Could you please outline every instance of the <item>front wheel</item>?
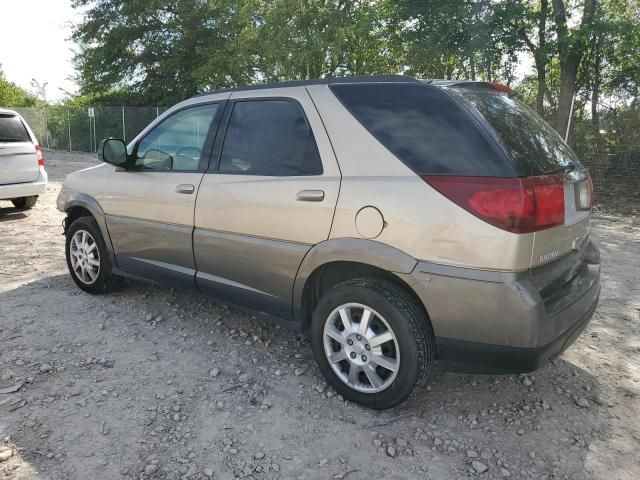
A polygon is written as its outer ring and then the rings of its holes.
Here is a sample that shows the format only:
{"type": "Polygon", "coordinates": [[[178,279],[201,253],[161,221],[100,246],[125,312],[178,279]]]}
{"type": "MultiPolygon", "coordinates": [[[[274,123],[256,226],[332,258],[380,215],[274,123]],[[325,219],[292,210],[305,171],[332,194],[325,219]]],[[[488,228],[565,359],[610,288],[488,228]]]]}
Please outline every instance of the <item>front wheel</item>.
{"type": "Polygon", "coordinates": [[[74,281],[82,290],[95,294],[110,289],[112,281],[112,266],[108,250],[95,219],[89,216],[82,216],[74,221],[67,229],[65,249],[67,263],[69,271],[74,281]]]}
{"type": "Polygon", "coordinates": [[[426,314],[411,296],[392,282],[378,279],[353,279],[335,286],[322,297],[313,315],[311,330],[311,341],[314,355],[321,371],[330,385],[345,398],[371,408],[382,409],[393,407],[406,399],[429,371],[434,359],[434,337],[426,314]]]}

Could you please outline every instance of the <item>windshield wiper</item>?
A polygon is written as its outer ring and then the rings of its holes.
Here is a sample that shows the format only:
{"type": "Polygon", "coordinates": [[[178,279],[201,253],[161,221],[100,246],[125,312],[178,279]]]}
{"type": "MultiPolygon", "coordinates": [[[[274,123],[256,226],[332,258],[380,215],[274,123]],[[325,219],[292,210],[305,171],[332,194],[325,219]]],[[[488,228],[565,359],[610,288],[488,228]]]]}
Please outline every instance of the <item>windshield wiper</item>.
{"type": "Polygon", "coordinates": [[[569,173],[575,170],[576,169],[576,165],[574,163],[570,163],[568,164],[560,167],[554,170],[548,172],[546,173],[550,175],[562,173],[569,173]]]}
{"type": "Polygon", "coordinates": [[[0,137],[0,142],[23,142],[24,140],[16,138],[6,138],[0,137]]]}

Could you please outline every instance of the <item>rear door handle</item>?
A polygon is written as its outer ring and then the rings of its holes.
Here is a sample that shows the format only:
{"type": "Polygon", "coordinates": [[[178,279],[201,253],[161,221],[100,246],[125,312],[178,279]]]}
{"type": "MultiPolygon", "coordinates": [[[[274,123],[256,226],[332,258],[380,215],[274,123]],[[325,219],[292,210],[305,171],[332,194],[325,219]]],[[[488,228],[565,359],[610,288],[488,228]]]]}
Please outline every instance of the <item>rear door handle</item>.
{"type": "Polygon", "coordinates": [[[324,200],[324,191],[320,190],[302,190],[296,194],[296,201],[300,201],[319,202],[324,200]]]}
{"type": "Polygon", "coordinates": [[[194,193],[195,189],[195,186],[191,184],[180,184],[176,186],[175,190],[177,193],[190,194],[194,193]]]}

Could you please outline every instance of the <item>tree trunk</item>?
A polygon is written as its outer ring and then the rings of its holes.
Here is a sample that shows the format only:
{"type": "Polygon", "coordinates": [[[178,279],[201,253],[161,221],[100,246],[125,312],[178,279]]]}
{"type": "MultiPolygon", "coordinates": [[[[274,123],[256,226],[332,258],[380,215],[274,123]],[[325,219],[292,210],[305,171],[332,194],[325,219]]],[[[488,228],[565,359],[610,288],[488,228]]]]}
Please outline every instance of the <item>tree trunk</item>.
{"type": "Polygon", "coordinates": [[[523,28],[521,35],[526,45],[533,56],[537,75],[536,111],[542,116],[544,115],[544,98],[547,91],[546,78],[546,70],[549,59],[546,49],[546,24],[548,16],[548,0],[541,0],[538,24],[538,43],[536,46],[533,42],[527,35],[526,31],[523,28]]]}
{"type": "Polygon", "coordinates": [[[537,79],[538,83],[536,101],[536,110],[539,115],[542,116],[544,115],[544,97],[546,90],[546,66],[540,66],[536,65],[537,73],[537,79]]]}
{"type": "Polygon", "coordinates": [[[570,33],[568,28],[565,4],[564,0],[552,0],[558,40],[558,48],[560,68],[560,90],[555,123],[555,129],[563,136],[565,135],[571,113],[570,110],[573,97],[575,93],[577,73],[587,44],[587,33],[593,22],[597,0],[585,0],[583,16],[579,27],[576,32],[570,33]]]}
{"type": "Polygon", "coordinates": [[[546,70],[548,59],[546,49],[546,24],[548,13],[548,0],[541,0],[539,24],[538,25],[538,47],[535,53],[538,84],[536,103],[536,109],[539,115],[544,116],[544,97],[547,86],[546,85],[546,70]]]}
{"type": "Polygon", "coordinates": [[[577,74],[577,64],[573,61],[561,62],[560,87],[556,117],[555,126],[556,131],[564,138],[565,137],[571,112],[570,112],[572,100],[575,92],[575,86],[577,74]]]}
{"type": "Polygon", "coordinates": [[[594,50],[593,73],[592,87],[591,104],[591,127],[596,143],[597,148],[600,152],[602,145],[602,137],[600,133],[600,120],[598,107],[599,101],[601,82],[601,61],[600,42],[598,36],[594,40],[594,50]]]}

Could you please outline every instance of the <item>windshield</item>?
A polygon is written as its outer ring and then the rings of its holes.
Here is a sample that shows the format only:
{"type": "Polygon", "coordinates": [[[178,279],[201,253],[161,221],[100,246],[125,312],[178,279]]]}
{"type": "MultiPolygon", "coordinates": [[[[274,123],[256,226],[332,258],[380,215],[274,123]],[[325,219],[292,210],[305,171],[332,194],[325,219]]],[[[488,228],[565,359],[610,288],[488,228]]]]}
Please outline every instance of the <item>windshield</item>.
{"type": "Polygon", "coordinates": [[[561,171],[566,167],[573,164],[577,169],[581,166],[574,153],[553,128],[536,113],[521,102],[504,94],[473,91],[475,92],[462,92],[462,97],[474,106],[493,128],[500,142],[513,162],[519,176],[532,176],[548,174],[561,171]]]}

